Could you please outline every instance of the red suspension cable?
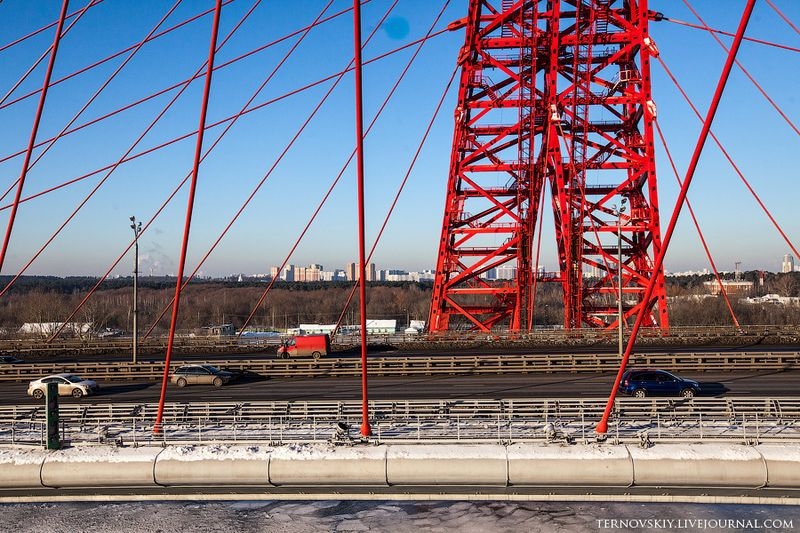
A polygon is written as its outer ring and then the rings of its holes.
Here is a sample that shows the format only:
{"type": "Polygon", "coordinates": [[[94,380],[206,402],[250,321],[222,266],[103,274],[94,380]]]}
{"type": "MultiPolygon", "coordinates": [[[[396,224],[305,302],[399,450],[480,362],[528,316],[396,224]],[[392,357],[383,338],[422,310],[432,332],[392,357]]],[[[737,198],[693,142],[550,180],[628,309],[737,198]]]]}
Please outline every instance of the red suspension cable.
{"type": "MultiPolygon", "coordinates": [[[[721,75],[688,168],[667,229],[662,240],[662,247],[657,256],[653,271],[658,271],[663,267],[664,259],[677,224],[678,219],[706,141],[722,95],[732,68],[756,0],[748,0],[735,37],[721,75]]],[[[645,315],[645,313],[639,313],[636,317],[618,372],[601,419],[596,428],[597,434],[606,434],[608,427],[608,421],[621,380],[645,315]]],[[[642,301],[649,302],[655,289],[656,277],[652,277],[642,301]]]]}
{"type": "MultiPolygon", "coordinates": [[[[8,91],[0,100],[0,105],[2,105],[10,96],[28,77],[35,69],[52,51],[52,45],[40,55],[40,56],[8,91]]],[[[62,33],[62,38],[67,35],[72,28],[88,10],[91,7],[96,4],[98,0],[93,0],[80,11],[77,16],[62,33]]],[[[39,93],[39,90],[33,92],[33,94],[39,93]]],[[[54,23],[49,26],[52,26],[54,23]]]]}
{"type": "Polygon", "coordinates": [[[769,6],[797,33],[800,34],[800,29],[789,20],[777,7],[771,0],[766,0],[769,6]]]}
{"type": "MultiPolygon", "coordinates": [[[[131,153],[134,149],[181,96],[188,87],[188,82],[167,104],[158,115],[139,136],[116,163],[112,165],[106,174],[84,198],[67,219],[56,231],[25,266],[0,292],[0,297],[8,291],[8,290],[25,271],[64,228],[68,223],[111,176],[121,164],[131,153]]],[[[250,16],[255,8],[261,0],[257,0],[248,12],[241,18],[239,22],[230,32],[220,46],[221,48],[250,16]]],[[[56,336],[67,326],[65,321],[56,331],[54,336],[56,336]]],[[[203,65],[198,70],[198,72],[202,71],[203,65]]]]}
{"type": "MultiPolygon", "coordinates": [[[[751,82],[789,126],[793,129],[796,134],[800,135],[800,130],[769,95],[763,88],[753,77],[745,67],[737,60],[736,64],[751,82]]],[[[705,27],[708,26],[699,14],[688,2],[688,0],[684,0],[685,4],[705,27]]],[[[719,45],[727,53],[728,49],[715,33],[709,32],[719,45]]]]}
{"type": "Polygon", "coordinates": [[[21,173],[18,181],[17,190],[11,211],[0,255],[0,272],[2,269],[20,200],[22,191],[38,129],[43,111],[48,88],[49,86],[67,11],[69,0],[63,0],[62,9],[56,31],[51,54],[44,80],[39,102],[29,140],[28,148],[26,152],[21,173]]]}
{"type": "MultiPolygon", "coordinates": [[[[663,20],[695,29],[698,29],[730,37],[734,37],[734,34],[724,31],[679,20],[666,17],[664,17],[663,20]]],[[[794,52],[800,52],[800,48],[794,47],[773,42],[751,37],[745,37],[744,40],[764,45],[782,49],[794,52]]]]}
{"type": "MultiPolygon", "coordinates": [[[[259,182],[240,208],[232,218],[213,244],[198,263],[194,270],[183,283],[182,291],[194,277],[202,266],[255,196],[285,154],[311,119],[310,116],[304,125],[263,178],[259,182]]],[[[305,38],[313,27],[313,23],[285,55],[241,109],[237,118],[243,114],[247,108],[274,76],[305,38]]],[[[166,313],[173,304],[174,300],[170,300],[143,336],[144,340],[149,336],[166,313]]],[[[236,119],[234,119],[218,137],[203,157],[209,153],[232,127],[236,119]]],[[[334,1],[329,0],[328,4],[321,11],[316,20],[320,19],[334,1]]],[[[333,91],[333,86],[326,97],[333,91]]]]}
{"type": "MultiPolygon", "coordinates": [[[[740,324],[733,309],[726,290],[709,248],[690,201],[687,194],[686,205],[701,242],[703,248],[714,274],[735,327],[739,328],[740,324]]],[[[654,120],[656,129],[679,187],[683,185],[672,156],[671,152],[661,129],[658,121],[654,120]]]]}
{"type": "Polygon", "coordinates": [[[221,0],[217,0],[207,63],[207,69],[199,122],[192,175],[189,192],[187,209],[181,253],[177,276],[173,309],[165,359],[165,365],[157,414],[154,429],[155,434],[160,432],[167,384],[169,380],[170,361],[173,349],[175,333],[179,311],[180,299],[180,292],[185,264],[196,188],[205,127],[205,123],[210,93],[220,16],[222,5],[221,0]]]}
{"type": "MultiPolygon", "coordinates": [[[[113,270],[119,263],[133,246],[133,240],[128,245],[100,278],[87,295],[83,299],[64,322],[67,323],[77,314],[90,297],[99,287],[102,282],[106,280],[113,270]]],[[[432,37],[438,36],[449,30],[442,30],[431,33],[428,37],[422,38],[380,55],[364,63],[366,64],[375,62],[416,44],[420,45],[432,37]]],[[[144,234],[156,219],[162,213],[166,206],[174,197],[183,185],[187,182],[191,174],[187,174],[183,181],[179,184],[142,229],[144,234]]],[[[38,193],[33,196],[22,200],[25,201],[44,194],[51,191],[81,180],[108,169],[114,165],[109,165],[97,171],[92,172],[49,190],[38,193]]],[[[164,143],[155,147],[131,156],[122,162],[126,162],[150,153],[187,137],[192,134],[187,134],[183,136],[164,143]]],[[[259,108],[306,89],[319,84],[332,78],[332,75],[323,80],[317,81],[302,88],[291,92],[258,106],[259,108]]],[[[274,282],[274,279],[264,292],[242,328],[246,326],[252,318],[274,282]]],[[[222,124],[232,119],[228,118],[206,127],[208,128],[222,124]]],[[[61,328],[49,338],[47,342],[50,342],[60,334],[61,328]]],[[[289,259],[300,240],[299,238],[297,243],[285,260],[284,265],[289,259]]],[[[334,187],[338,180],[343,174],[346,168],[342,168],[337,179],[334,182],[334,187]]],[[[337,74],[342,76],[353,68],[347,68],[337,74]]],[[[323,203],[333,190],[333,185],[323,200],[323,203]]],[[[152,331],[155,324],[148,330],[148,336],[152,331]]],[[[308,230],[310,223],[306,227],[301,236],[308,230]]],[[[256,109],[251,109],[240,114],[245,114],[256,109]]],[[[0,211],[9,207],[8,206],[0,207],[0,211]]],[[[218,139],[212,146],[216,146],[220,139],[218,139]]],[[[352,152],[350,157],[354,157],[355,151],[352,152]]],[[[385,101],[381,108],[385,107],[387,102],[385,101]]],[[[233,121],[238,116],[233,116],[233,121]]],[[[164,311],[169,310],[169,305],[164,311]]],[[[345,167],[349,164],[349,159],[345,167]]],[[[384,17],[388,16],[388,12],[384,17]]],[[[317,211],[322,208],[320,206],[317,211]]]]}
{"type": "MultiPolygon", "coordinates": [[[[722,153],[753,197],[764,212],[770,221],[796,256],[800,256],[796,248],[761,199],[722,144],[713,132],[709,132],[711,137],[722,153]]],[[[657,58],[665,71],[681,93],[698,118],[702,121],[702,117],[698,110],[667,66],[662,57],[657,58]]]]}
{"type": "MultiPolygon", "coordinates": [[[[52,82],[51,87],[58,85],[72,78],[102,65],[107,62],[128,52],[138,45],[132,45],[111,55],[101,59],[89,65],[60,78],[52,82]]],[[[166,35],[214,11],[209,9],[166,29],[162,32],[153,36],[150,40],[154,40],[166,35]]],[[[14,100],[0,105],[0,110],[18,103],[39,93],[39,90],[35,90],[20,96],[14,100]]],[[[233,0],[225,0],[225,4],[235,1],[233,0]]],[[[179,86],[184,82],[180,82],[175,86],[179,86]]]]}
{"type": "MultiPolygon", "coordinates": [[[[59,23],[56,21],[40,28],[7,44],[0,46],[0,52],[17,45],[57,25],[59,23]]],[[[78,15],[82,15],[85,10],[89,7],[94,7],[105,0],[91,0],[89,5],[84,7],[69,14],[65,17],[65,20],[69,20],[78,15]]]]}

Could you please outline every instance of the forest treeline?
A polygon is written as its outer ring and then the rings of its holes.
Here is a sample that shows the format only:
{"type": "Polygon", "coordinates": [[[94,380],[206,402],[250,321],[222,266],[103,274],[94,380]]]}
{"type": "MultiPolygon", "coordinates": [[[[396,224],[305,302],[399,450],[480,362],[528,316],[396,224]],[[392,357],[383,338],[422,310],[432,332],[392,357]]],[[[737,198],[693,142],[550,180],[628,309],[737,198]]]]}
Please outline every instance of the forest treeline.
{"type": "MultiPolygon", "coordinates": [[[[191,281],[182,292],[178,328],[184,330],[229,323],[239,328],[246,322],[255,327],[280,330],[297,326],[302,323],[333,323],[354,324],[358,322],[358,292],[350,283],[277,283],[267,291],[268,283],[259,280],[231,281],[191,281]]],[[[16,332],[23,323],[65,322],[92,323],[97,331],[107,328],[131,331],[133,312],[133,280],[129,277],[103,281],[90,297],[85,298],[99,280],[89,277],[72,277],[66,278],[29,276],[18,279],[0,300],[0,328],[9,333],[16,332]]],[[[722,296],[710,296],[704,284],[711,276],[668,277],[669,312],[671,325],[728,325],[732,323],[730,310],[722,296]]],[[[427,320],[432,290],[431,284],[403,283],[369,283],[367,293],[367,316],[372,319],[396,319],[399,327],[405,327],[408,320],[427,320]]],[[[175,285],[175,278],[141,277],[138,290],[139,330],[160,333],[168,330],[175,285]]],[[[741,295],[731,295],[729,301],[740,324],[800,324],[800,305],[748,304],[740,301],[741,295]]],[[[562,292],[558,284],[540,284],[536,296],[535,325],[561,325],[563,314],[562,292]]],[[[800,273],[776,274],[766,273],[761,284],[757,273],[744,273],[743,278],[754,281],[754,290],[749,296],[769,294],[797,297],[800,289],[800,273]]],[[[11,280],[7,277],[0,277],[4,286],[11,280]]]]}

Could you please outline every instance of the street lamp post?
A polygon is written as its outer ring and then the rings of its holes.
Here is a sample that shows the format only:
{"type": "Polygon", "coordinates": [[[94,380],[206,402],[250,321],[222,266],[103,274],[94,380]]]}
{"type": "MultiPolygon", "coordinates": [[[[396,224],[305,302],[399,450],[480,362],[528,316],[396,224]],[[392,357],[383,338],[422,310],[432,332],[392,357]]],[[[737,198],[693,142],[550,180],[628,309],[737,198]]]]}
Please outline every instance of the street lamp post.
{"type": "Polygon", "coordinates": [[[618,348],[619,357],[622,358],[623,354],[623,303],[622,299],[623,295],[622,264],[621,216],[625,210],[625,206],[627,199],[623,198],[619,209],[613,205],[614,213],[617,217],[617,236],[618,266],[617,270],[618,286],[618,348]]]}
{"type": "Polygon", "coordinates": [[[134,232],[134,264],[133,303],[133,336],[132,359],[133,364],[137,364],[138,336],[138,239],[141,232],[142,223],[139,220],[138,224],[134,216],[130,216],[131,226],[134,232]]]}

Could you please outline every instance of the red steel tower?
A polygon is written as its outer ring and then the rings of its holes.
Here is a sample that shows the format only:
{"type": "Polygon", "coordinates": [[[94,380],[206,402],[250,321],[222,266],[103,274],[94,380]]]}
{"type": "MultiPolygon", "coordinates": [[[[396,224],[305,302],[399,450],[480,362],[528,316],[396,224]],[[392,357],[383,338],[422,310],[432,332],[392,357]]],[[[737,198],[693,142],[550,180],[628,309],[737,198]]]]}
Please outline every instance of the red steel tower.
{"type": "Polygon", "coordinates": [[[644,326],[669,327],[662,270],[654,271],[654,260],[661,246],[652,123],[657,113],[650,87],[650,58],[659,53],[648,33],[648,22],[661,16],[647,9],[647,0],[470,0],[467,16],[450,26],[465,29],[465,43],[459,54],[460,82],[449,175],[429,325],[432,332],[454,329],[526,331],[533,328],[533,314],[537,282],[559,282],[563,292],[565,328],[618,327],[619,299],[626,319],[644,313],[644,326]],[[546,272],[539,265],[535,233],[540,233],[549,194],[558,260],[556,272],[546,272]],[[641,301],[652,278],[657,284],[651,301],[641,301]]]}

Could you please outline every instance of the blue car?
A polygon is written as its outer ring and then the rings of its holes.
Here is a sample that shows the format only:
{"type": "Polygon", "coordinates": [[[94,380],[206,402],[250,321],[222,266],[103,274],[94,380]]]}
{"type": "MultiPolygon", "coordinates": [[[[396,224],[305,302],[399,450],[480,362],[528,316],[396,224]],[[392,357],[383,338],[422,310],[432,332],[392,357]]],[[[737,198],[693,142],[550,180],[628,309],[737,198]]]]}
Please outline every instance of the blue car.
{"type": "Polygon", "coordinates": [[[639,398],[650,396],[680,396],[686,398],[691,398],[701,393],[700,383],[685,379],[668,372],[661,370],[645,369],[641,370],[625,370],[618,391],[624,394],[639,398]]]}

